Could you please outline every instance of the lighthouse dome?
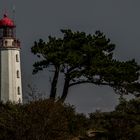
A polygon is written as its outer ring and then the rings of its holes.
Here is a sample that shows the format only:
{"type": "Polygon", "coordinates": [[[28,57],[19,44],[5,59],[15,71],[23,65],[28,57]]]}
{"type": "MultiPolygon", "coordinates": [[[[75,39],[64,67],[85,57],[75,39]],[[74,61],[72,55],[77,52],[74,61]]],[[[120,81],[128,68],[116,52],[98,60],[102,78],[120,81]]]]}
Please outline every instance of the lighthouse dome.
{"type": "Polygon", "coordinates": [[[15,27],[14,22],[9,18],[8,17],[5,13],[4,16],[0,21],[0,27],[15,27]]]}

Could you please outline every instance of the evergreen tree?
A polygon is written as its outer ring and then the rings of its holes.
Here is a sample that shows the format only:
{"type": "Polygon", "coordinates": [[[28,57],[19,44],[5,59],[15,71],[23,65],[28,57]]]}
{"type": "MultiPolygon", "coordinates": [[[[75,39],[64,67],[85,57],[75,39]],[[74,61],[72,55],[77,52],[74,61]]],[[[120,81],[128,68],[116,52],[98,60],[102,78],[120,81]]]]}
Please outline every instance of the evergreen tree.
{"type": "Polygon", "coordinates": [[[135,95],[135,96],[139,96],[140,86],[139,82],[138,82],[140,66],[136,63],[134,59],[124,62],[122,62],[113,58],[113,52],[115,48],[115,45],[111,43],[110,39],[107,38],[104,34],[97,30],[93,35],[82,32],[74,32],[70,30],[61,30],[64,36],[62,38],[58,38],[49,36],[48,42],[46,42],[41,39],[37,42],[35,42],[31,49],[32,53],[38,56],[41,59],[33,64],[34,68],[33,73],[37,73],[45,68],[54,67],[54,72],[53,79],[51,83],[51,87],[50,98],[55,99],[57,92],[57,86],[60,73],[63,73],[64,77],[64,81],[63,90],[61,96],[61,100],[64,101],[67,96],[69,88],[76,85],[87,83],[91,83],[97,85],[107,85],[113,88],[115,92],[121,95],[131,93],[135,95]]]}

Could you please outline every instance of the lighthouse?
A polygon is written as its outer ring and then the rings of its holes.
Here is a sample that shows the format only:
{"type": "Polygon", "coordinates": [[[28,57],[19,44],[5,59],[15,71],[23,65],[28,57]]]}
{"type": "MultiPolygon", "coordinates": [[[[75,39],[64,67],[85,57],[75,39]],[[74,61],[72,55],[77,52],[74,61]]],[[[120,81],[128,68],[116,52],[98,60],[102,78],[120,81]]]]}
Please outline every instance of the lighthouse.
{"type": "Polygon", "coordinates": [[[14,21],[9,18],[5,13],[3,17],[0,21],[0,100],[5,103],[5,102],[9,101],[17,103],[22,103],[22,92],[21,75],[20,56],[20,49],[21,49],[20,45],[20,41],[16,39],[16,32],[15,34],[16,27],[14,21]]]}

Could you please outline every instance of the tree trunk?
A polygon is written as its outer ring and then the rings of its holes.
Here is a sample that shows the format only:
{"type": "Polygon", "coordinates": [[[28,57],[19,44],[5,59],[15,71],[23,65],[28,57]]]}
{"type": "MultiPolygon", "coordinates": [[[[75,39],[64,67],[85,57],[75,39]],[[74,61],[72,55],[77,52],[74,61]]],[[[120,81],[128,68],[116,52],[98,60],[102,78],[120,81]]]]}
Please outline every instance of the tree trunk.
{"type": "Polygon", "coordinates": [[[65,81],[62,95],[60,99],[60,101],[64,102],[67,96],[69,87],[70,79],[71,78],[67,75],[65,78],[65,81]]]}
{"type": "Polygon", "coordinates": [[[55,99],[56,95],[57,85],[59,74],[59,67],[57,67],[56,66],[55,71],[52,83],[51,84],[51,88],[50,97],[51,99],[55,99]]]}

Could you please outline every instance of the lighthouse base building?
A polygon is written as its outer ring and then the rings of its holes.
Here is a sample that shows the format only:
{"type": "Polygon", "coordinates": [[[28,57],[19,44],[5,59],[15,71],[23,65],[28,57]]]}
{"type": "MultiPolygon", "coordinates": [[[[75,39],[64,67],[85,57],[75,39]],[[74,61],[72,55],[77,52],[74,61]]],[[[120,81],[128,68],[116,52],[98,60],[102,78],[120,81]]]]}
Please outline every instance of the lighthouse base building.
{"type": "Polygon", "coordinates": [[[19,40],[16,39],[15,34],[15,26],[13,21],[6,16],[8,15],[4,15],[3,19],[0,20],[0,100],[3,102],[11,101],[12,102],[18,103],[22,103],[22,92],[21,79],[21,75],[20,58],[20,44],[19,40]]]}

